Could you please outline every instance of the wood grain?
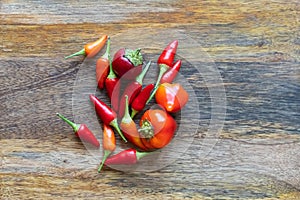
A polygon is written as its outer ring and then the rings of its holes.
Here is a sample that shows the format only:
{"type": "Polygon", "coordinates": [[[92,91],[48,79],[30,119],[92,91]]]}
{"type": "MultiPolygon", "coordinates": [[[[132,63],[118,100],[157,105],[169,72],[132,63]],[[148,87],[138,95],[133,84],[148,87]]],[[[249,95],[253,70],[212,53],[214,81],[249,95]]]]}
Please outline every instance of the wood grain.
{"type": "MultiPolygon", "coordinates": [[[[1,161],[0,172],[0,199],[97,199],[101,198],[114,199],[119,198],[132,199],[300,199],[300,165],[299,161],[300,143],[300,114],[299,29],[300,6],[298,1],[203,1],[92,1],[83,4],[79,1],[70,1],[66,3],[35,1],[28,2],[5,0],[0,3],[1,28],[0,81],[0,109],[1,113],[0,128],[1,161]],[[111,35],[121,34],[127,31],[150,28],[154,30],[159,29],[182,30],[206,52],[210,61],[201,58],[193,60],[194,66],[216,67],[222,78],[226,93],[226,116],[222,132],[214,138],[207,134],[211,115],[211,97],[208,89],[219,86],[206,83],[202,74],[190,69],[183,69],[182,73],[191,85],[198,99],[200,111],[199,127],[196,133],[192,133],[193,140],[187,151],[178,159],[158,171],[146,173],[122,172],[106,167],[101,175],[97,174],[96,169],[100,159],[93,157],[73,135],[70,129],[55,116],[55,112],[61,112],[72,119],[72,104],[73,84],[83,61],[80,57],[65,61],[62,57],[80,49],[85,43],[93,40],[105,33],[111,35]]],[[[197,49],[190,48],[191,53],[195,53],[197,49]]],[[[157,40],[164,38],[157,34],[157,40]]]]}

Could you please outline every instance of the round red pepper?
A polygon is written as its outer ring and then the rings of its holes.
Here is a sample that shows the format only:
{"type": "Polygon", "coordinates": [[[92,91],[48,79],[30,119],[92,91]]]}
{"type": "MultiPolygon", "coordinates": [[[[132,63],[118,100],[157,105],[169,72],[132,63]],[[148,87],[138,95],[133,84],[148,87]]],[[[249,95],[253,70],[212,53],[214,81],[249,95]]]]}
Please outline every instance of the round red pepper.
{"type": "Polygon", "coordinates": [[[157,109],[151,109],[146,111],[143,115],[140,120],[140,126],[139,133],[140,131],[141,140],[146,148],[149,150],[153,150],[162,148],[168,144],[172,139],[177,128],[177,124],[173,117],[169,114],[163,110],[157,109]]]}
{"type": "Polygon", "coordinates": [[[169,83],[162,83],[158,88],[155,94],[155,98],[157,103],[161,105],[166,111],[171,112],[176,112],[180,110],[184,107],[188,100],[189,96],[188,94],[180,84],[176,83],[171,84],[169,83]]]}

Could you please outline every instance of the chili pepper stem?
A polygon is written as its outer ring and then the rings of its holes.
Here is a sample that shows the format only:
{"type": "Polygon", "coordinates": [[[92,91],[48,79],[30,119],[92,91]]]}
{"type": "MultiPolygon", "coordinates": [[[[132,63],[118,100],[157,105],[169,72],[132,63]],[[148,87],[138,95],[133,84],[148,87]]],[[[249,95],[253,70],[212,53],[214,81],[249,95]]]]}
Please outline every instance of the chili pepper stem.
{"type": "Polygon", "coordinates": [[[154,132],[153,128],[151,124],[148,120],[144,120],[142,124],[142,126],[138,131],[144,138],[148,139],[153,137],[154,136],[154,132]]]}
{"type": "Polygon", "coordinates": [[[137,110],[133,109],[132,108],[131,117],[133,120],[134,116],[139,112],[137,110]]]}
{"type": "Polygon", "coordinates": [[[126,123],[130,123],[132,120],[132,119],[129,114],[129,110],[128,106],[129,108],[128,102],[129,104],[128,100],[128,96],[126,94],[125,96],[125,103],[126,101],[125,106],[125,110],[124,115],[122,119],[122,122],[128,124],[126,123]]]}
{"type": "Polygon", "coordinates": [[[126,49],[125,52],[125,57],[135,66],[137,66],[143,63],[142,58],[142,56],[140,52],[141,52],[141,48],[137,48],[139,49],[133,50],[126,49]]]}
{"type": "Polygon", "coordinates": [[[111,153],[112,152],[108,150],[104,150],[104,154],[100,165],[98,169],[98,172],[99,174],[106,160],[111,153]]]}
{"type": "Polygon", "coordinates": [[[159,67],[160,69],[158,77],[153,91],[151,94],[151,95],[147,101],[146,104],[148,104],[154,96],[158,88],[158,86],[163,75],[169,68],[167,65],[163,64],[159,64],[159,67]]]}
{"type": "Polygon", "coordinates": [[[136,78],[136,82],[138,82],[141,86],[143,84],[143,80],[147,72],[148,71],[151,64],[151,61],[149,61],[143,70],[141,74],[139,74],[136,78]]]}
{"type": "Polygon", "coordinates": [[[65,57],[65,59],[66,59],[76,56],[82,55],[86,55],[85,49],[83,47],[83,49],[75,53],[65,57]]]}
{"type": "Polygon", "coordinates": [[[118,125],[117,120],[118,119],[115,119],[111,121],[110,124],[112,126],[116,129],[117,132],[121,137],[124,141],[126,143],[127,143],[127,139],[125,138],[118,125]]]}
{"type": "Polygon", "coordinates": [[[117,78],[117,77],[114,71],[112,65],[111,56],[112,55],[108,54],[109,64],[110,62],[110,68],[109,73],[107,77],[109,79],[113,79],[117,78]]]}
{"type": "Polygon", "coordinates": [[[77,132],[79,129],[80,127],[81,126],[71,121],[59,113],[56,113],[57,116],[67,123],[73,128],[74,132],[77,132]]]}
{"type": "Polygon", "coordinates": [[[107,44],[106,51],[102,57],[106,59],[109,59],[110,51],[110,38],[108,35],[107,44]]]}
{"type": "Polygon", "coordinates": [[[137,160],[139,160],[144,157],[154,152],[142,152],[136,151],[136,156],[137,160]]]}

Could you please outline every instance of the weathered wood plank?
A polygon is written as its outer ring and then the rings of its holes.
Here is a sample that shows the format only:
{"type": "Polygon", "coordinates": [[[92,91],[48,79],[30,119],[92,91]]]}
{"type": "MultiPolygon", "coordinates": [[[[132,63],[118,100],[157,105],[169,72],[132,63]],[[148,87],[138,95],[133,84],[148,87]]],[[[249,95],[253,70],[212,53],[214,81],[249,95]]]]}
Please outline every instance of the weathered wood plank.
{"type": "MultiPolygon", "coordinates": [[[[27,2],[3,0],[0,4],[1,47],[0,62],[0,147],[0,199],[51,199],[62,198],[97,199],[101,198],[176,199],[300,199],[300,171],[299,154],[300,150],[299,95],[300,88],[299,55],[300,6],[298,1],[232,1],[120,1],[90,1],[84,4],[80,1],[58,2],[31,1],[27,2]],[[117,38],[120,46],[126,40],[138,37],[137,43],[150,43],[148,53],[155,53],[161,42],[176,35],[175,29],[186,35],[179,40],[188,41],[179,45],[199,57],[192,56],[185,60],[186,55],[181,51],[186,68],[182,68],[182,73],[196,94],[199,105],[199,127],[196,132],[186,133],[187,149],[170,148],[169,157],[176,155],[174,161],[154,172],[134,173],[119,172],[106,167],[101,175],[96,174],[96,169],[101,157],[101,152],[88,150],[75,138],[70,129],[55,116],[55,112],[61,112],[72,119],[73,86],[82,63],[82,59],[62,60],[64,56],[80,49],[85,43],[93,40],[105,33],[117,38]],[[220,87],[208,81],[214,77],[206,77],[203,73],[215,67],[220,73],[226,93],[226,116],[222,132],[210,135],[208,132],[212,109],[210,89],[220,87]],[[170,30],[169,34],[160,35],[158,30],[170,30]],[[204,67],[201,74],[194,69],[198,66],[204,67]],[[157,42],[148,38],[153,35],[157,38],[157,42]]],[[[191,121],[196,120],[197,113],[191,121]]]]}
{"type": "Polygon", "coordinates": [[[108,1],[99,2],[94,0],[84,6],[81,2],[63,3],[55,3],[47,5],[54,8],[41,11],[45,7],[31,9],[32,4],[38,4],[33,2],[27,4],[14,2],[3,4],[0,13],[1,17],[3,45],[1,56],[50,56],[67,55],[87,42],[97,38],[99,34],[107,33],[111,35],[133,28],[142,27],[161,27],[182,28],[202,45],[215,61],[266,61],[270,62],[287,61],[299,61],[299,23],[300,9],[299,2],[295,0],[287,2],[280,1],[276,2],[262,1],[248,3],[241,1],[224,2],[220,1],[195,1],[185,2],[169,1],[159,2],[155,1],[143,2],[135,1],[127,3],[120,3],[108,1]],[[69,7],[82,12],[59,10],[69,7]],[[104,11],[94,12],[100,5],[104,11]],[[117,12],[111,12],[115,7],[119,8],[117,12]],[[107,22],[108,18],[116,22],[107,22]],[[164,8],[168,11],[160,11],[164,8]],[[92,13],[93,17],[89,17],[92,13]]]}
{"type": "Polygon", "coordinates": [[[85,195],[109,195],[114,196],[119,193],[109,193],[109,191],[121,192],[131,190],[141,196],[146,190],[148,195],[174,193],[194,197],[198,195],[208,197],[221,198],[225,196],[229,198],[260,198],[273,197],[281,193],[296,192],[300,185],[299,174],[297,160],[299,156],[299,144],[272,145],[268,146],[244,143],[225,139],[219,141],[212,152],[202,160],[196,150],[202,147],[196,139],[184,157],[159,171],[150,173],[121,173],[105,168],[100,178],[95,171],[98,160],[93,157],[83,148],[74,148],[74,144],[66,139],[58,144],[56,137],[46,137],[47,140],[19,140],[13,139],[0,141],[5,150],[1,155],[4,159],[2,167],[3,186],[8,188],[18,196],[18,190],[28,190],[27,183],[29,179],[33,179],[32,186],[37,188],[27,194],[32,196],[47,195],[44,191],[71,196],[76,194],[85,195]],[[18,186],[12,188],[12,184],[17,180],[10,175],[18,173],[18,186]],[[49,191],[45,188],[40,191],[37,190],[43,185],[47,187],[46,183],[52,185],[49,191]],[[80,189],[75,191],[64,187],[74,187],[80,189]],[[56,185],[63,186],[57,191],[56,185]],[[104,193],[97,194],[97,190],[104,193]]]}

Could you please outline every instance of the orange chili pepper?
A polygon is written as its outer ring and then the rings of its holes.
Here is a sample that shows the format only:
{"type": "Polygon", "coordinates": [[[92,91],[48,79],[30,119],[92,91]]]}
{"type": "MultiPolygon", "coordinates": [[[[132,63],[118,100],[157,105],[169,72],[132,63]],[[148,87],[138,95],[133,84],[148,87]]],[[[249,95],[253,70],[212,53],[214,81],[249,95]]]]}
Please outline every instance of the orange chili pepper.
{"type": "Polygon", "coordinates": [[[105,54],[97,60],[96,65],[96,79],[98,84],[98,88],[101,89],[105,88],[104,87],[105,81],[108,75],[109,71],[109,67],[110,63],[109,59],[110,53],[110,39],[108,36],[107,42],[107,46],[105,54]]]}
{"type": "Polygon", "coordinates": [[[91,58],[97,54],[103,47],[104,46],[106,41],[107,41],[108,37],[107,35],[104,35],[97,40],[93,42],[86,44],[83,49],[75,53],[65,57],[65,59],[67,59],[76,56],[83,55],[89,58],[91,58]]]}
{"type": "Polygon", "coordinates": [[[120,124],[120,128],[122,131],[122,132],[127,139],[136,146],[143,150],[147,150],[146,149],[141,140],[140,137],[138,130],[135,123],[132,119],[129,113],[129,100],[127,95],[125,95],[125,108],[124,115],[122,119],[120,124]]]}
{"type": "Polygon", "coordinates": [[[103,133],[103,142],[102,140],[104,153],[102,160],[102,161],[98,169],[99,174],[106,160],[111,153],[115,150],[116,146],[116,141],[115,137],[114,132],[111,127],[104,124],[103,133]]]}
{"type": "Polygon", "coordinates": [[[155,98],[157,103],[161,105],[166,111],[171,112],[176,112],[180,110],[184,107],[188,100],[189,96],[185,89],[179,84],[177,83],[169,84],[171,83],[162,83],[158,88],[155,94],[155,98]]]}

